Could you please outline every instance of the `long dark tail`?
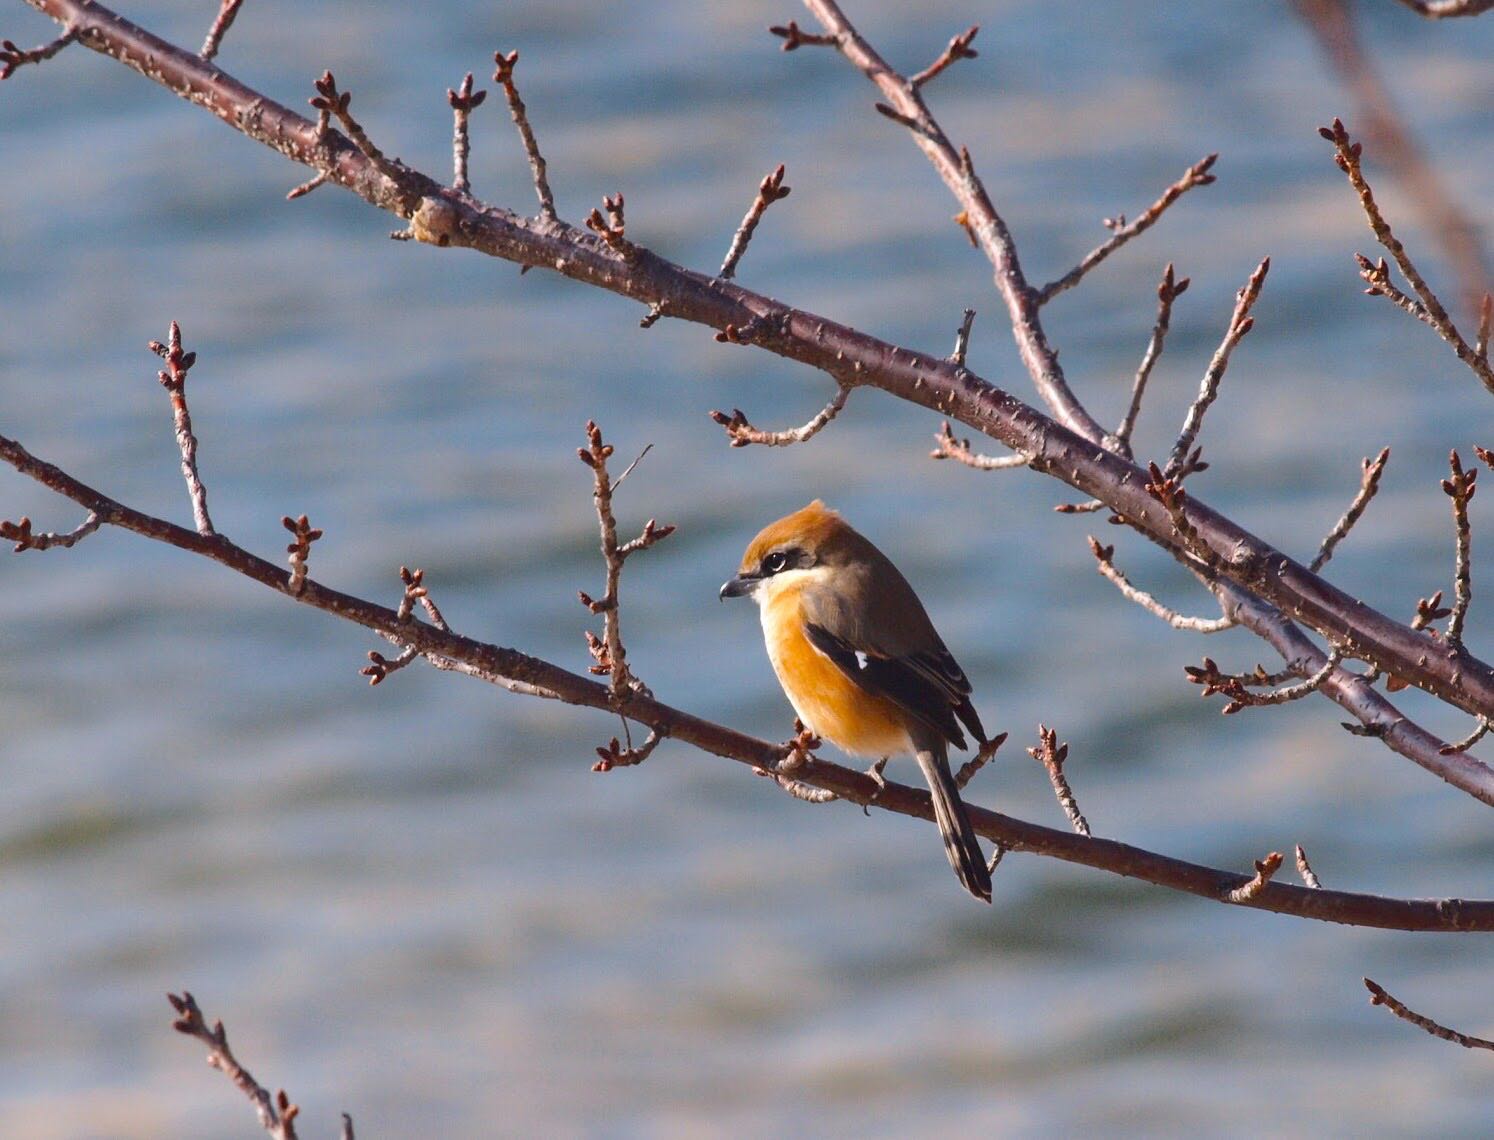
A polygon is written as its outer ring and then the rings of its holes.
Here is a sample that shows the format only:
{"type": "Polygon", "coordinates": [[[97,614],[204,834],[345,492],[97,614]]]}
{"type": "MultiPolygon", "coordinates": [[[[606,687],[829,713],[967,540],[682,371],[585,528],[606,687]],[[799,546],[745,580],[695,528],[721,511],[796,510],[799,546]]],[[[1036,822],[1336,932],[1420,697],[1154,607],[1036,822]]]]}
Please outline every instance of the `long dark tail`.
{"type": "Polygon", "coordinates": [[[920,749],[915,755],[931,792],[936,820],[949,861],[961,883],[971,895],[986,902],[991,902],[991,881],[989,871],[950,768],[945,747],[941,744],[936,750],[920,749]]]}

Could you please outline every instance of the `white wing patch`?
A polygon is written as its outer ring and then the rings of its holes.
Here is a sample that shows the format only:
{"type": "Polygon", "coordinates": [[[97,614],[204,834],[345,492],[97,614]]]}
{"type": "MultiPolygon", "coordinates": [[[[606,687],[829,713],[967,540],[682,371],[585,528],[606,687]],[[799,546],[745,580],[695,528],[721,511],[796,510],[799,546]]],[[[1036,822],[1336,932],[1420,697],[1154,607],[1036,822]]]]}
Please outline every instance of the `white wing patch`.
{"type": "Polygon", "coordinates": [[[868,666],[869,659],[866,653],[859,650],[855,652],[855,657],[859,669],[864,671],[868,666]]]}

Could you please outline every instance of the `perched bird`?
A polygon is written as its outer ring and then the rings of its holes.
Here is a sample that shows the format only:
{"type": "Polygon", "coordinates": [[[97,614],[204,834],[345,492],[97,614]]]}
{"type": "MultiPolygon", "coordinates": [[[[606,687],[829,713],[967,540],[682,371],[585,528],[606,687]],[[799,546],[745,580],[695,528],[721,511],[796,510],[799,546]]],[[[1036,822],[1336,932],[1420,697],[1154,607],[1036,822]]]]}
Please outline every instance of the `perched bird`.
{"type": "Polygon", "coordinates": [[[849,754],[879,758],[875,775],[889,756],[914,754],[932,793],[935,816],[950,862],[964,887],[977,898],[990,902],[991,878],[948,763],[948,746],[967,747],[960,721],[982,746],[988,742],[970,698],[971,685],[934,628],[913,588],[885,555],[819,500],[767,526],[749,543],[736,576],[721,587],[720,598],[749,596],[758,601],[767,650],[779,681],[804,726],[849,754]]]}

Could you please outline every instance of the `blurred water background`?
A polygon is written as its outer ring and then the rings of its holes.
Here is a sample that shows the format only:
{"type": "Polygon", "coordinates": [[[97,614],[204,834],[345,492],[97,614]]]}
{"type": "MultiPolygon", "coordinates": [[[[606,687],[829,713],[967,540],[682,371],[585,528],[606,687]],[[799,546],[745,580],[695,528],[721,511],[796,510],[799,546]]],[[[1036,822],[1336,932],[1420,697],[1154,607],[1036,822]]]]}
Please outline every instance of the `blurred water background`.
{"type": "MultiPolygon", "coordinates": [[[[165,991],[192,988],[256,1074],[300,1101],[304,1135],[330,1135],[345,1108],[368,1136],[1040,1135],[1487,1134],[1493,1102],[1488,1058],[1442,1044],[1368,1006],[1361,974],[1474,1033],[1494,1027],[1489,939],[1351,930],[1227,908],[1048,860],[1009,857],[988,911],[959,892],[928,826],[843,805],[809,808],[725,763],[667,742],[644,767],[599,777],[589,765],[616,721],[415,667],[372,690],[357,671],[379,640],[179,552],[106,531],[71,551],[8,557],[0,567],[0,1132],[12,1137],[252,1136],[249,1106],[170,1027],[165,991]]],[[[775,740],[790,727],[749,606],[718,606],[715,591],[761,523],[823,495],[901,563],[975,683],[982,717],[1015,739],[970,795],[1027,818],[1063,822],[1040,768],[1022,754],[1042,720],[1072,743],[1070,776],[1097,833],[1233,868],[1300,841],[1329,886],[1405,895],[1494,894],[1489,812],[1376,744],[1348,736],[1324,700],[1224,719],[1181,674],[1205,653],[1237,668],[1270,658],[1250,636],[1185,637],[1124,602],[1095,573],[1083,534],[1098,532],[1137,580],[1188,610],[1206,599],[1170,562],[1096,517],[1055,517],[1062,486],[1026,472],[986,475],[926,458],[937,418],[870,391],[805,447],[730,450],[706,412],[740,405],[762,426],[802,422],[830,393],[823,376],[668,321],[641,333],[639,306],[539,271],[385,239],[392,219],[332,189],[286,204],[303,172],[115,64],[76,48],[0,88],[0,430],[129,504],[189,522],[167,405],[145,344],[177,319],[200,358],[189,388],[215,522],[240,543],[279,558],[286,512],[327,528],[311,569],[326,584],[393,604],[399,564],[419,565],[455,628],[584,670],[578,590],[602,582],[580,426],[595,416],[623,456],[655,444],[617,501],[625,529],[656,515],[680,532],[628,566],[624,587],[629,660],[666,701],[775,740]]],[[[916,70],[973,20],[981,53],[929,89],[951,136],[969,146],[1037,281],[1056,276],[1205,152],[1220,151],[1219,176],[1047,313],[1072,383],[1104,420],[1117,418],[1149,330],[1163,263],[1191,276],[1137,436],[1140,456],[1163,456],[1245,276],[1269,252],[1271,278],[1203,438],[1212,465],[1193,490],[1287,550],[1308,555],[1354,492],[1362,456],[1393,446],[1382,497],[1333,563],[1332,579],[1394,615],[1450,582],[1452,537],[1440,479],[1449,447],[1488,443],[1489,398],[1429,331],[1361,292],[1351,254],[1372,240],[1316,126],[1353,108],[1284,4],[1139,3],[852,0],[848,10],[892,62],[916,70]]],[[[872,112],[870,87],[828,51],[781,55],[764,26],[803,14],[787,3],[252,3],[229,34],[220,66],[294,107],[329,66],[384,149],[444,178],[451,156],[445,89],[511,47],[564,217],[625,191],[629,236],[690,267],[714,268],[762,173],[785,161],[794,196],[769,211],[740,272],[743,284],[915,348],[947,352],[963,306],[978,308],[971,367],[1031,398],[985,265],[949,220],[954,206],[903,132],[872,112]]],[[[1494,196],[1494,18],[1430,25],[1388,1],[1359,4],[1367,40],[1412,128],[1463,201],[1486,226],[1494,196]]],[[[531,212],[529,175],[499,94],[474,115],[473,187],[491,201],[531,212]]],[[[70,529],[76,509],[4,470],[0,515],[70,529]]],[[[180,44],[199,44],[212,3],[132,3],[126,13],[180,44]]],[[[1370,155],[1377,191],[1435,280],[1452,282],[1423,227],[1370,155]]],[[[53,25],[12,3],[0,31],[29,45],[53,25]]],[[[1468,726],[1411,695],[1402,704],[1451,737],[1468,726]]],[[[1469,641],[1488,655],[1494,610],[1477,601],[1469,641]]]]}

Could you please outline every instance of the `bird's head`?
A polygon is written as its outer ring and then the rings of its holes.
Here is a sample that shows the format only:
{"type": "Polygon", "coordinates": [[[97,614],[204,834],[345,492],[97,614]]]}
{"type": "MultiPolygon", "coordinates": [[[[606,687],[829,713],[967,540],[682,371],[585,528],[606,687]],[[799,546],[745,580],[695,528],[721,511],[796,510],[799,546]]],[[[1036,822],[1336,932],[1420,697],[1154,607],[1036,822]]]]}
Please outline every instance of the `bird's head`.
{"type": "Polygon", "coordinates": [[[721,586],[720,598],[748,596],[765,605],[782,589],[804,584],[807,579],[827,575],[858,537],[840,516],[817,499],[801,509],[768,525],[748,544],[736,576],[721,586]]]}

